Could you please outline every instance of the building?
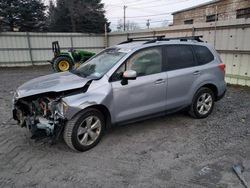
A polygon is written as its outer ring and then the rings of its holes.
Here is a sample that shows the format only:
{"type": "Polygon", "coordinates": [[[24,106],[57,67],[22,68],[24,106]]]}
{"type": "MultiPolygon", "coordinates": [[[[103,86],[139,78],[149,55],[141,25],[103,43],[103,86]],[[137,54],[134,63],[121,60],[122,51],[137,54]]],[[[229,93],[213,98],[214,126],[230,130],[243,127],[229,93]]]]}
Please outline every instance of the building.
{"type": "Polygon", "coordinates": [[[198,23],[210,22],[228,20],[233,19],[246,18],[250,18],[250,0],[213,0],[213,1],[206,3],[201,4],[197,6],[192,7],[185,9],[172,13],[173,17],[173,25],[193,24],[198,23]]]}

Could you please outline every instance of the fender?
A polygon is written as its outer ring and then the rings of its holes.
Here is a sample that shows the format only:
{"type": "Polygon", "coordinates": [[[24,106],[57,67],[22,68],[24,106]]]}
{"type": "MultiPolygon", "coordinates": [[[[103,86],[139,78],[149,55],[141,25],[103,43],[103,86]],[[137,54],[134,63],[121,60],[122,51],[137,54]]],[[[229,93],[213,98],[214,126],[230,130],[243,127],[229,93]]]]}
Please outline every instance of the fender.
{"type": "Polygon", "coordinates": [[[194,83],[193,86],[195,86],[194,89],[190,90],[191,93],[188,94],[193,96],[189,99],[191,99],[189,102],[191,105],[193,97],[198,90],[200,88],[205,85],[211,84],[209,85],[214,85],[217,89],[218,91],[218,86],[217,85],[214,81],[210,80],[206,80],[198,84],[194,83]]]}
{"type": "Polygon", "coordinates": [[[65,117],[67,120],[71,120],[72,119],[83,110],[87,108],[95,105],[100,105],[95,102],[87,102],[85,103],[84,103],[77,107],[72,106],[68,106],[67,113],[66,112],[65,117]]]}
{"type": "Polygon", "coordinates": [[[110,109],[110,101],[112,101],[112,96],[111,87],[107,80],[105,85],[104,83],[103,83],[99,85],[98,82],[92,81],[89,85],[87,91],[74,95],[67,96],[63,98],[62,97],[62,101],[66,103],[68,106],[67,112],[65,114],[66,119],[70,120],[71,119],[78,113],[83,110],[92,106],[102,106],[106,108],[106,109],[110,109]]]}

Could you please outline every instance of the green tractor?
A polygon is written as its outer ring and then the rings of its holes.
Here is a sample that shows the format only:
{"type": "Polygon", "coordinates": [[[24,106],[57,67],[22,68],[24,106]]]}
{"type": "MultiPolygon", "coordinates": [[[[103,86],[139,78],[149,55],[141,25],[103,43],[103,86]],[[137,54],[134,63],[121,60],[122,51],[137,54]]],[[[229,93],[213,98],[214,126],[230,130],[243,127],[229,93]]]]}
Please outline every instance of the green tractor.
{"type": "Polygon", "coordinates": [[[79,51],[72,49],[71,49],[68,51],[61,52],[60,47],[58,41],[54,41],[53,43],[52,41],[52,48],[54,55],[54,59],[53,57],[52,61],[48,61],[52,64],[53,69],[57,72],[62,72],[71,70],[73,67],[77,67],[82,63],[86,61],[90,58],[96,54],[91,52],[85,51],[79,51]]]}

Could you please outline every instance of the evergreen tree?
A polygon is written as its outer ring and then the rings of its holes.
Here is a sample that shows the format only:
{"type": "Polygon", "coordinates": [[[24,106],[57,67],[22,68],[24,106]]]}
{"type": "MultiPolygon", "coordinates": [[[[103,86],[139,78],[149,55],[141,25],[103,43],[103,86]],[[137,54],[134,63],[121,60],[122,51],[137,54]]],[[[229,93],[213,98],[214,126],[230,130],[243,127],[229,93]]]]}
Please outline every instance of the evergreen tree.
{"type": "Polygon", "coordinates": [[[104,4],[99,0],[57,0],[56,7],[52,8],[52,5],[49,6],[49,12],[48,21],[49,31],[64,32],[77,32],[104,33],[104,26],[106,22],[108,30],[110,32],[109,25],[105,17],[104,4]],[[49,16],[53,14],[53,17],[49,16]]]}
{"type": "Polygon", "coordinates": [[[48,12],[46,22],[46,26],[47,30],[49,27],[51,30],[53,23],[54,25],[53,21],[54,23],[55,11],[55,6],[52,0],[49,1],[48,12]]]}
{"type": "Polygon", "coordinates": [[[46,18],[45,16],[45,12],[46,6],[40,1],[42,0],[0,0],[0,18],[1,16],[3,20],[1,23],[1,27],[5,29],[4,30],[8,31],[12,31],[16,28],[20,31],[40,31],[44,30],[45,22],[46,18]]]}
{"type": "Polygon", "coordinates": [[[69,8],[67,6],[67,0],[57,0],[56,7],[51,1],[49,5],[49,9],[47,22],[48,26],[48,31],[57,32],[71,32],[72,30],[72,24],[71,24],[69,8]]]}

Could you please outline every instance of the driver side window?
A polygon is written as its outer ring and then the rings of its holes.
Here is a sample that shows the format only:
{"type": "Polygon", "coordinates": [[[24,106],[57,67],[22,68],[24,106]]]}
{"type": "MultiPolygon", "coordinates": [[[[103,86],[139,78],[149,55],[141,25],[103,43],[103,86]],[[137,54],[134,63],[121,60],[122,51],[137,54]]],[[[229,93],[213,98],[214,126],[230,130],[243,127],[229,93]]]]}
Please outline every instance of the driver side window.
{"type": "Polygon", "coordinates": [[[122,79],[122,75],[125,70],[133,70],[137,72],[137,76],[144,76],[152,74],[159,73],[162,71],[162,57],[161,48],[147,48],[149,49],[142,50],[136,53],[129,58],[113,75],[112,77],[112,81],[117,81],[122,79]]]}

